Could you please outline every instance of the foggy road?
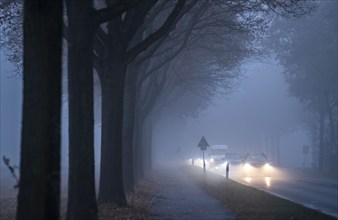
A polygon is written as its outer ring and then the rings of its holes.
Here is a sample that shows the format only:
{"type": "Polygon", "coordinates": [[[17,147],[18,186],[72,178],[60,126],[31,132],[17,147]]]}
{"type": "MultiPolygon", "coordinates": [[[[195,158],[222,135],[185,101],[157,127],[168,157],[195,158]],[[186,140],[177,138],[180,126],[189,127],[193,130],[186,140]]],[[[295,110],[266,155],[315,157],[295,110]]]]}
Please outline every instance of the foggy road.
{"type": "Polygon", "coordinates": [[[0,220],[53,219],[105,220],[124,219],[212,220],[223,219],[338,219],[338,187],[337,183],[338,161],[338,34],[338,0],[283,0],[185,0],[111,1],[92,0],[40,1],[19,0],[0,0],[0,220]],[[323,179],[324,174],[336,175],[336,179],[323,179]],[[184,170],[188,164],[195,166],[184,170]]]}
{"type": "MultiPolygon", "coordinates": [[[[232,172],[230,173],[230,177],[235,180],[246,185],[249,185],[286,199],[290,200],[308,207],[336,217],[338,219],[338,192],[337,179],[322,178],[304,174],[287,169],[278,169],[271,177],[257,176],[243,177],[239,175],[239,167],[232,167],[232,172]]],[[[223,175],[225,173],[218,173],[223,175]]]]}

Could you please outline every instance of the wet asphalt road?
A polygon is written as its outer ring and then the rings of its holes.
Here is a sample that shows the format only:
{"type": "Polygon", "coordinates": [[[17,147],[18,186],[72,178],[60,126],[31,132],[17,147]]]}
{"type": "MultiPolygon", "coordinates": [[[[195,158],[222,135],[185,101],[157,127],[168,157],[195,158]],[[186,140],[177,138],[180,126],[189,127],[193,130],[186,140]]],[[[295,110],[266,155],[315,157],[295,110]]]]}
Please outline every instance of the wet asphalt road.
{"type": "MultiPolygon", "coordinates": [[[[252,186],[278,196],[295,202],[338,218],[338,187],[336,178],[325,178],[300,172],[290,169],[276,169],[274,173],[269,177],[254,175],[245,177],[240,175],[239,167],[233,166],[229,177],[243,184],[252,186]]],[[[224,175],[225,171],[218,171],[218,174],[224,175]]]]}

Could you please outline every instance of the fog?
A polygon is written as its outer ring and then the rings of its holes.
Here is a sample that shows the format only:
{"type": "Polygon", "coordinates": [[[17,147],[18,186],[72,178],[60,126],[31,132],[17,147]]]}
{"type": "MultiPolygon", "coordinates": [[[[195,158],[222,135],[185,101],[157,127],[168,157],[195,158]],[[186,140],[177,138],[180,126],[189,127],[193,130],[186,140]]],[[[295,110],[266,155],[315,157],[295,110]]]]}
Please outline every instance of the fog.
{"type": "MultiPolygon", "coordinates": [[[[192,157],[201,156],[201,152],[197,145],[200,140],[204,135],[210,145],[220,144],[229,146],[229,152],[248,152],[252,153],[259,152],[271,153],[264,138],[268,131],[281,128],[285,129],[280,141],[281,157],[281,166],[294,167],[311,166],[311,157],[307,158],[304,165],[304,156],[302,152],[303,145],[310,145],[310,140],[303,129],[300,117],[303,112],[301,104],[289,94],[288,87],[282,74],[283,67],[274,60],[268,60],[261,62],[250,60],[241,66],[241,80],[232,93],[226,96],[213,97],[212,104],[205,109],[199,112],[197,118],[191,117],[181,117],[177,115],[171,115],[163,117],[156,123],[153,136],[153,159],[154,163],[177,161],[192,157]]],[[[1,82],[1,155],[11,158],[14,164],[19,164],[19,156],[20,136],[22,89],[21,77],[13,75],[11,64],[6,61],[2,54],[1,65],[1,82]]],[[[62,108],[62,167],[67,166],[68,144],[68,111],[67,102],[64,100],[62,108]]],[[[100,153],[100,125],[98,121],[95,125],[95,163],[99,165],[100,153]]],[[[96,121],[100,120],[100,112],[96,112],[96,121]]],[[[99,98],[96,104],[100,104],[99,98]]]]}
{"type": "MultiPolygon", "coordinates": [[[[20,157],[21,124],[22,110],[22,77],[16,73],[14,67],[6,58],[5,51],[1,51],[0,60],[0,75],[1,79],[0,94],[1,95],[0,104],[0,154],[1,158],[4,156],[8,157],[13,165],[19,165],[20,157]]],[[[68,103],[66,94],[63,95],[62,110],[62,114],[61,145],[62,149],[61,164],[64,170],[68,167],[68,103]]],[[[99,108],[95,108],[95,135],[94,139],[95,145],[95,155],[96,167],[98,168],[100,157],[100,143],[101,139],[100,134],[101,130],[100,119],[100,113],[99,108]]],[[[100,98],[97,98],[95,103],[98,107],[100,104],[100,98]]],[[[63,91],[67,91],[66,83],[63,83],[63,91]]],[[[2,168],[6,165],[4,163],[0,163],[2,168]]]]}
{"type": "MultiPolygon", "coordinates": [[[[158,107],[153,112],[160,112],[154,121],[152,141],[153,142],[152,157],[154,163],[166,161],[178,161],[202,154],[196,146],[203,135],[210,145],[219,144],[228,145],[230,152],[263,152],[279,165],[289,167],[312,167],[313,159],[310,153],[306,159],[302,151],[304,144],[311,147],[311,154],[317,146],[311,146],[316,141],[310,140],[311,136],[302,119],[306,113],[303,109],[305,105],[298,103],[302,96],[296,97],[290,95],[290,86],[286,83],[285,78],[293,63],[285,57],[275,54],[279,61],[264,56],[258,60],[241,57],[241,61],[231,60],[234,64],[229,66],[229,70],[233,72],[238,71],[239,79],[233,76],[229,76],[224,72],[222,80],[235,81],[234,85],[223,84],[225,88],[233,90],[222,95],[214,91],[210,94],[204,95],[203,100],[197,100],[201,98],[197,93],[210,89],[202,83],[202,78],[195,84],[188,85],[184,88],[172,89],[170,93],[178,93],[172,99],[169,107],[162,108],[158,107]],[[274,152],[272,145],[276,145],[280,150],[280,157],[276,158],[278,153],[274,152]],[[189,99],[194,96],[195,100],[189,99]]],[[[5,49],[2,48],[1,55],[1,145],[0,155],[9,157],[15,164],[19,164],[19,154],[21,121],[22,81],[21,77],[14,73],[14,68],[7,59],[5,49]]],[[[214,65],[220,64],[228,66],[220,60],[229,58],[220,56],[225,54],[213,50],[214,54],[199,48],[199,42],[195,42],[196,46],[195,55],[202,59],[209,55],[215,55],[217,61],[207,66],[199,65],[191,57],[185,58],[186,54],[180,55],[176,59],[171,72],[182,71],[179,76],[174,76],[174,80],[189,81],[192,76],[189,72],[200,71],[212,71],[214,65]],[[182,69],[182,63],[187,64],[182,69]]],[[[68,104],[66,94],[67,88],[63,87],[64,98],[62,105],[62,167],[68,167],[68,104]]],[[[95,85],[95,140],[95,157],[96,167],[100,162],[101,122],[101,105],[99,88],[95,85]]],[[[326,4],[320,7],[319,13],[293,21],[279,24],[276,18],[277,25],[283,32],[288,25],[295,27],[307,24],[320,15],[320,10],[325,10],[326,4]]],[[[267,47],[275,49],[273,43],[281,38],[285,40],[288,36],[274,36],[274,26],[270,33],[272,40],[265,42],[267,47]]],[[[298,47],[294,56],[305,58],[296,64],[301,66],[303,61],[310,64],[312,60],[306,60],[306,56],[300,56],[312,51],[306,51],[302,55],[298,47]]],[[[335,31],[329,25],[327,29],[319,23],[314,26],[314,30],[335,31]]],[[[317,42],[326,42],[322,35],[318,35],[317,42]]],[[[211,87],[220,87],[216,82],[210,82],[211,87]]],[[[178,88],[181,81],[173,81],[178,88]]],[[[296,34],[302,35],[307,28],[296,34]]],[[[332,63],[332,69],[336,68],[336,64],[332,63]]],[[[236,38],[232,38],[233,43],[236,43],[236,38]]],[[[336,49],[333,53],[333,59],[336,54],[336,49]]],[[[278,50],[283,44],[276,46],[278,50]]],[[[220,44],[214,44],[216,49],[220,44]]],[[[63,51],[65,58],[67,52],[63,51]]],[[[96,74],[95,80],[99,81],[96,74]]],[[[163,102],[169,102],[165,98],[163,102]]],[[[324,15],[320,18],[324,20],[324,15]]],[[[301,47],[300,42],[297,46],[301,47]]],[[[63,85],[68,84],[64,81],[63,85]]]]}
{"type": "MultiPolygon", "coordinates": [[[[0,84],[1,82],[0,91],[0,135],[0,154],[1,158],[5,155],[11,159],[14,164],[19,165],[20,142],[21,128],[22,95],[22,84],[21,77],[15,75],[13,66],[6,59],[5,55],[3,51],[1,51],[0,58],[0,78],[1,76],[0,84]]],[[[5,165],[1,161],[1,167],[5,165]]]]}
{"type": "Polygon", "coordinates": [[[241,66],[241,79],[239,84],[235,90],[231,94],[226,97],[214,97],[212,105],[209,105],[207,109],[200,112],[197,118],[188,117],[184,118],[174,115],[162,118],[157,124],[154,133],[153,146],[154,144],[154,161],[158,163],[169,160],[180,160],[187,158],[201,157],[202,153],[197,146],[203,135],[207,140],[210,145],[228,145],[230,152],[255,153],[265,152],[268,156],[270,154],[269,143],[266,143],[265,138],[271,132],[275,130],[282,132],[280,143],[281,155],[281,159],[280,163],[282,166],[293,167],[309,166],[311,162],[309,157],[303,165],[304,157],[302,150],[303,145],[309,145],[310,141],[302,127],[300,117],[303,112],[301,104],[295,98],[290,96],[287,85],[282,74],[283,69],[275,60],[267,60],[264,62],[249,61],[245,64],[241,66]]]}
{"type": "MultiPolygon", "coordinates": [[[[157,219],[153,209],[172,208],[186,213],[175,212],[180,220],[185,215],[195,219],[189,212],[192,196],[198,203],[214,195],[200,194],[202,187],[217,187],[216,192],[236,192],[238,198],[252,197],[252,204],[270,204],[263,197],[239,196],[238,192],[245,193],[249,186],[337,217],[337,148],[337,1],[179,1],[85,1],[74,1],[41,3],[39,9],[28,1],[0,1],[0,150],[1,192],[1,199],[0,216],[6,212],[14,219],[15,211],[19,219],[28,217],[54,215],[55,219],[98,219],[104,208],[113,217],[124,208],[128,209],[127,213],[138,212],[137,203],[141,203],[146,217],[157,219]],[[242,188],[225,190],[224,186],[242,188]]],[[[284,210],[261,207],[273,212],[272,216],[291,216],[284,210]]],[[[196,219],[215,219],[213,213],[204,218],[200,212],[196,219]]],[[[219,208],[233,207],[228,198],[219,208]]],[[[235,211],[233,217],[247,219],[238,214],[243,211],[235,211]]],[[[170,209],[168,214],[158,213],[166,219],[176,219],[164,216],[174,212],[170,209]]],[[[250,214],[265,215],[261,210],[255,210],[250,214]]],[[[291,211],[293,217],[298,218],[298,214],[291,211]]]]}

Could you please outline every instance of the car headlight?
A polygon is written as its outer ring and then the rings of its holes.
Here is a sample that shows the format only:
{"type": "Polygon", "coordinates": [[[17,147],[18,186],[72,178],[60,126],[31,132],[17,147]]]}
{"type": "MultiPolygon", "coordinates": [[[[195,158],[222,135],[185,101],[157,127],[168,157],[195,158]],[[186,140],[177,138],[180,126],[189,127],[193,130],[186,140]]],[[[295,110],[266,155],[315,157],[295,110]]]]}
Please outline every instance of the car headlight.
{"type": "Polygon", "coordinates": [[[270,168],[271,167],[269,163],[266,163],[264,166],[264,168],[270,168]]]}
{"type": "Polygon", "coordinates": [[[249,163],[245,163],[243,167],[245,171],[250,171],[252,167],[249,163]]]}

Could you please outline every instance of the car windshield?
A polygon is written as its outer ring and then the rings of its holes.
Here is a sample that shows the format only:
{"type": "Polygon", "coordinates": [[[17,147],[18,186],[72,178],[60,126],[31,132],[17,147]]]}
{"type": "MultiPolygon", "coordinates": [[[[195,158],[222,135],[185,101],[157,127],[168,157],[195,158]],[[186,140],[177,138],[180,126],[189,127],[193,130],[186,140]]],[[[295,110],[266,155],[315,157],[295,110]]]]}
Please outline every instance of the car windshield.
{"type": "Polygon", "coordinates": [[[263,154],[250,154],[246,156],[245,159],[246,161],[250,161],[263,163],[267,162],[267,157],[263,154]]]}
{"type": "Polygon", "coordinates": [[[224,149],[211,149],[210,154],[211,155],[225,155],[226,154],[226,150],[224,149]]]}
{"type": "Polygon", "coordinates": [[[229,153],[226,155],[226,159],[233,160],[241,160],[242,159],[242,155],[241,154],[233,153],[229,153]]]}

